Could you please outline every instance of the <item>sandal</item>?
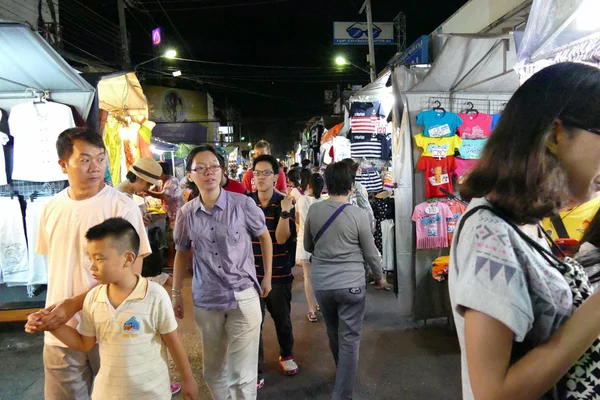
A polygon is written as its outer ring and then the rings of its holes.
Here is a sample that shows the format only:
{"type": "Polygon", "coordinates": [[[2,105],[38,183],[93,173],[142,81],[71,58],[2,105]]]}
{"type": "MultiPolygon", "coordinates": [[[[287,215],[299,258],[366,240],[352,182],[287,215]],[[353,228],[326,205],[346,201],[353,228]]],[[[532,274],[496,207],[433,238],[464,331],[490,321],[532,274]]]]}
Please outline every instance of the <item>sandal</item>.
{"type": "Polygon", "coordinates": [[[315,312],[308,312],[307,315],[307,319],[311,322],[318,322],[318,320],[317,316],[315,312]]]}

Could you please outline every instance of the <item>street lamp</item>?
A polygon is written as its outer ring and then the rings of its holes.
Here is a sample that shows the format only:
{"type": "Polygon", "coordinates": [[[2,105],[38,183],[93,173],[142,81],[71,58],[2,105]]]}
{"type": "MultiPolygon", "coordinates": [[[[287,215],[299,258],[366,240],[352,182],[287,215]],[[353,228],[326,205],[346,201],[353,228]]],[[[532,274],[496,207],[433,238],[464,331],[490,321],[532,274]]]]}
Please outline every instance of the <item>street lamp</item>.
{"type": "Polygon", "coordinates": [[[163,57],[168,59],[172,59],[176,58],[177,54],[176,50],[172,49],[168,49],[163,55],[160,55],[138,64],[134,66],[134,71],[137,71],[138,67],[145,64],[149,63],[163,57]]]}
{"type": "Polygon", "coordinates": [[[352,66],[368,74],[370,74],[370,72],[369,71],[365,69],[360,67],[346,59],[345,57],[341,56],[337,56],[335,60],[335,63],[339,66],[351,65],[352,66]]]}

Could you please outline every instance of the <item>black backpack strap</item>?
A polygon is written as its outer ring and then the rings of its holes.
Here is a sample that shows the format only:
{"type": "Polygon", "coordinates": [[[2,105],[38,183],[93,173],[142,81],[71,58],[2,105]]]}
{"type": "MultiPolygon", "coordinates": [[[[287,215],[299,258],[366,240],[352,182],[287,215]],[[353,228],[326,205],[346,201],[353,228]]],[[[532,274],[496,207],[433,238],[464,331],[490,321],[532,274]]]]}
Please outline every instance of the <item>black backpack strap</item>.
{"type": "Polygon", "coordinates": [[[550,218],[552,225],[553,225],[556,232],[558,238],[568,238],[570,237],[565,226],[563,221],[560,215],[556,215],[550,218]]]}

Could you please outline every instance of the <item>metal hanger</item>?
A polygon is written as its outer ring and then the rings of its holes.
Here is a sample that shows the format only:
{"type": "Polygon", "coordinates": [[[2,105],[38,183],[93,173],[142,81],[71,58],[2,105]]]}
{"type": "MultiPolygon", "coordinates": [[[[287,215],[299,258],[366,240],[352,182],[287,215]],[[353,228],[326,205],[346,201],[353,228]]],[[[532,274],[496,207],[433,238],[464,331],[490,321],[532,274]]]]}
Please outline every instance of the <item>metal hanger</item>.
{"type": "Polygon", "coordinates": [[[477,118],[479,114],[479,112],[476,108],[475,110],[473,103],[469,101],[469,102],[466,103],[468,107],[466,111],[466,114],[475,113],[475,118],[477,118]]]}
{"type": "Polygon", "coordinates": [[[441,106],[441,102],[439,100],[435,100],[434,103],[433,111],[439,111],[443,112],[443,117],[446,113],[446,110],[441,106]]]}

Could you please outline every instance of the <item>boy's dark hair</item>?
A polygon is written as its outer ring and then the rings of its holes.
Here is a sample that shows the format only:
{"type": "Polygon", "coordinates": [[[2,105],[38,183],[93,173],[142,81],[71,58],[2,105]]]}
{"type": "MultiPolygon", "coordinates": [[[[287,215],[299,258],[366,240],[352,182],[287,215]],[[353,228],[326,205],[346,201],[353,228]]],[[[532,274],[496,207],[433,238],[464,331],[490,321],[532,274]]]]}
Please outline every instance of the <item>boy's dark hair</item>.
{"type": "Polygon", "coordinates": [[[253,164],[253,169],[256,169],[256,165],[260,162],[267,162],[271,164],[272,166],[273,171],[275,175],[279,174],[279,165],[277,159],[271,155],[262,155],[255,158],[253,164]]]}
{"type": "Polygon", "coordinates": [[[170,163],[164,162],[159,162],[159,166],[160,165],[162,169],[162,173],[165,175],[172,176],[173,174],[172,166],[170,163]]]}
{"type": "Polygon", "coordinates": [[[88,230],[85,236],[88,241],[103,240],[101,239],[110,238],[117,249],[122,254],[127,251],[133,252],[137,257],[139,252],[140,242],[140,238],[136,230],[130,222],[122,218],[110,218],[99,224],[94,226],[88,230]]]}
{"type": "Polygon", "coordinates": [[[342,162],[333,163],[328,166],[325,171],[325,181],[326,179],[329,194],[335,196],[345,196],[350,193],[355,182],[356,172],[348,163],[342,161],[342,162]]]}
{"type": "Polygon", "coordinates": [[[60,160],[67,161],[73,153],[73,140],[82,140],[96,147],[106,150],[103,139],[99,134],[86,128],[71,128],[62,132],[59,136],[56,142],[56,146],[57,154],[60,160]]]}
{"type": "Polygon", "coordinates": [[[310,160],[306,159],[302,160],[302,168],[307,168],[309,167],[311,163],[310,160]]]}
{"type": "Polygon", "coordinates": [[[313,194],[316,199],[320,199],[321,196],[324,188],[324,182],[323,178],[320,174],[316,173],[314,173],[309,179],[309,183],[311,187],[313,190],[313,194]]]}
{"type": "Polygon", "coordinates": [[[313,173],[312,170],[308,169],[302,169],[300,172],[300,177],[301,187],[303,191],[307,191],[307,186],[313,173]]]}
{"type": "Polygon", "coordinates": [[[480,160],[460,188],[461,197],[467,201],[475,198],[488,197],[493,204],[503,210],[516,224],[531,224],[555,214],[567,203],[569,191],[567,172],[557,156],[549,151],[547,143],[552,134],[553,124],[559,119],[569,135],[573,128],[600,128],[600,68],[578,63],[559,63],[539,71],[526,81],[514,94],[508,103],[497,126],[485,146],[480,160]]]}
{"type": "Polygon", "coordinates": [[[126,178],[129,182],[134,183],[135,183],[138,178],[135,174],[130,171],[126,174],[126,178]]]}
{"type": "Polygon", "coordinates": [[[356,174],[360,166],[360,164],[355,161],[351,158],[347,158],[345,159],[344,159],[340,162],[346,163],[351,167],[355,174],[356,174]]]}
{"type": "Polygon", "coordinates": [[[300,186],[301,180],[300,171],[296,170],[298,169],[293,169],[289,171],[288,171],[287,175],[288,179],[292,182],[295,187],[300,186]]]}
{"type": "Polygon", "coordinates": [[[191,173],[192,164],[194,159],[196,155],[202,152],[212,152],[219,161],[219,163],[223,168],[224,164],[224,160],[212,145],[205,144],[194,148],[189,154],[186,160],[186,171],[191,173]]]}

